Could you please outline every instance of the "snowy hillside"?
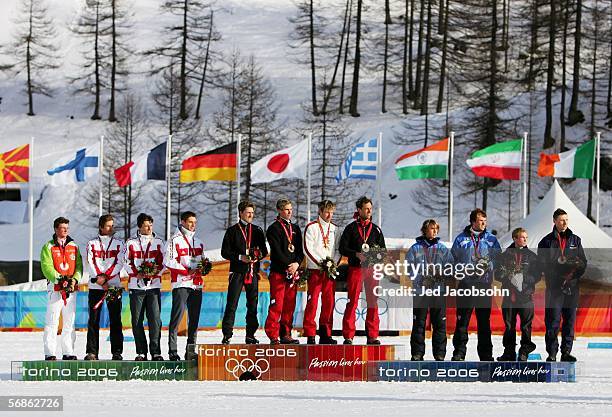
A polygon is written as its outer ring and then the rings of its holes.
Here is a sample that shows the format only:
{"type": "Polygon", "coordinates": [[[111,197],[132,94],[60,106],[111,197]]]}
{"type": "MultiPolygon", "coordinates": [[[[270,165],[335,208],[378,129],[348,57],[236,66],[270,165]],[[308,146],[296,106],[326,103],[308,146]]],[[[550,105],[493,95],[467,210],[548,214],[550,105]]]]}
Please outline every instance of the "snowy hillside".
{"type": "MultiPolygon", "coordinates": [[[[83,191],[77,187],[45,189],[43,180],[45,173],[59,157],[83,147],[95,145],[108,126],[108,122],[89,120],[88,98],[71,95],[66,79],[79,61],[79,43],[69,28],[75,24],[75,16],[81,1],[49,0],[48,4],[56,24],[63,63],[61,69],[49,76],[56,93],[52,99],[36,95],[36,117],[27,117],[25,113],[22,79],[0,79],[0,153],[35,139],[34,170],[34,200],[41,200],[35,211],[34,244],[35,260],[39,248],[52,234],[52,220],[60,214],[72,219],[72,235],[81,243],[94,235],[96,230],[94,217],[98,208],[86,203],[83,191]]],[[[276,90],[279,105],[279,118],[284,124],[283,134],[292,142],[297,140],[292,128],[303,118],[301,105],[309,99],[309,73],[306,67],[297,64],[288,59],[287,37],[292,28],[289,18],[295,15],[295,4],[285,0],[225,0],[221,12],[216,15],[218,29],[223,35],[223,51],[229,53],[235,48],[245,55],[253,54],[276,90]]],[[[424,118],[416,113],[404,117],[395,104],[387,114],[380,113],[381,80],[365,74],[360,86],[360,118],[352,118],[347,115],[344,121],[350,128],[352,144],[383,133],[383,177],[382,184],[383,230],[388,237],[405,238],[416,236],[422,220],[432,216],[415,208],[411,191],[419,181],[398,182],[393,168],[395,160],[399,155],[422,146],[417,143],[423,138],[414,134],[415,145],[410,147],[394,145],[392,138],[398,132],[410,132],[402,123],[415,128],[425,123],[424,118]]],[[[149,48],[159,42],[167,18],[160,14],[157,2],[149,0],[134,0],[132,10],[134,14],[131,40],[138,51],[149,48]]],[[[28,224],[0,225],[0,261],[26,260],[28,252],[28,224]]],[[[131,60],[129,87],[148,101],[154,81],[146,74],[150,61],[134,55],[131,60]]],[[[201,216],[199,233],[208,249],[219,248],[223,231],[206,219],[209,212],[219,208],[206,206],[206,199],[203,195],[201,205],[192,207],[201,216]]],[[[466,171],[464,143],[470,139],[461,133],[465,123],[465,110],[461,108],[450,111],[449,120],[459,144],[456,151],[455,172],[466,171]]],[[[507,192],[491,194],[488,210],[490,227],[504,233],[507,228],[507,192]]],[[[14,28],[12,22],[19,0],[3,0],[0,6],[0,44],[8,43],[14,28]]],[[[468,212],[475,204],[474,195],[464,196],[456,189],[454,231],[458,232],[465,224],[468,212]]],[[[565,189],[568,194],[586,212],[586,180],[578,180],[565,189]]],[[[601,223],[608,234],[612,233],[612,195],[603,194],[601,223]]],[[[533,206],[543,196],[551,182],[535,177],[532,198],[533,206]]],[[[152,204],[145,209],[156,217],[156,231],[163,234],[164,215],[158,204],[152,204]]],[[[568,138],[578,140],[588,137],[585,125],[578,125],[567,130],[568,138]]],[[[217,94],[204,99],[205,111],[210,113],[221,102],[217,94]]],[[[151,184],[147,190],[152,199],[163,195],[163,184],[151,184]]],[[[429,126],[443,126],[445,114],[429,115],[429,126]]],[[[164,137],[166,130],[153,119],[149,122],[158,139],[164,137]]],[[[360,184],[359,191],[373,195],[374,185],[371,181],[360,184]]],[[[520,217],[520,200],[512,202],[514,222],[520,217]]],[[[138,147],[141,151],[152,146],[150,137],[144,137],[138,147]]],[[[445,240],[448,235],[445,218],[441,218],[441,235],[445,240]]],[[[543,112],[535,115],[534,123],[539,127],[544,116],[543,112]]],[[[353,195],[338,204],[353,205],[353,195]]],[[[518,105],[529,98],[518,96],[514,100],[518,105]]],[[[539,143],[542,133],[539,128],[533,132],[539,143]]],[[[560,98],[555,95],[554,102],[558,104],[560,98]]],[[[210,149],[204,142],[201,149],[210,149]]],[[[534,164],[539,156],[534,152],[534,164]]],[[[335,170],[342,161],[338,159],[335,170]]],[[[430,141],[436,136],[431,132],[430,141]]]]}

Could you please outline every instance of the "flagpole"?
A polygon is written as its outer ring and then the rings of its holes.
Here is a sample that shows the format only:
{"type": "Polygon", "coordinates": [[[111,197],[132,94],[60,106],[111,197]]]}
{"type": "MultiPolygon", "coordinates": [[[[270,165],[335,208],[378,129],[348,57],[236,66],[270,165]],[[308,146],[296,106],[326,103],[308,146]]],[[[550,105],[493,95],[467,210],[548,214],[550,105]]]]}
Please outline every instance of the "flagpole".
{"type": "Polygon", "coordinates": [[[523,149],[522,150],[522,169],[523,173],[522,178],[523,176],[522,191],[522,217],[523,219],[527,217],[527,177],[529,173],[527,169],[527,160],[528,138],[528,132],[524,132],[524,137],[522,145],[523,149]]]}
{"type": "Polygon", "coordinates": [[[172,138],[172,134],[169,134],[166,149],[166,199],[167,197],[166,205],[166,240],[169,240],[171,235],[171,154],[172,138]]]}
{"type": "Polygon", "coordinates": [[[379,227],[382,227],[382,208],[381,185],[381,179],[382,151],[382,132],[379,132],[377,147],[378,154],[377,157],[377,168],[376,185],[376,189],[378,205],[378,223],[379,227]]]}
{"type": "MultiPolygon", "coordinates": [[[[241,149],[242,135],[240,134],[238,135],[237,148],[237,200],[236,198],[237,204],[237,209],[240,202],[241,193],[241,149]]],[[[238,214],[238,219],[239,217],[239,212],[238,214]]]]}
{"type": "Polygon", "coordinates": [[[449,242],[452,242],[453,238],[453,175],[453,166],[454,144],[454,131],[450,131],[449,156],[449,171],[448,175],[449,181],[448,200],[448,222],[449,242]]]}
{"type": "Polygon", "coordinates": [[[307,218],[309,224],[311,220],[311,156],[312,136],[311,132],[308,137],[308,141],[307,164],[307,218]]]}
{"type": "Polygon", "coordinates": [[[28,180],[29,192],[28,196],[29,216],[29,249],[28,272],[28,278],[29,282],[33,282],[33,239],[34,231],[33,222],[34,218],[33,211],[33,206],[34,202],[33,195],[34,194],[33,179],[32,175],[33,171],[34,137],[31,137],[30,147],[29,152],[29,164],[28,162],[29,169],[28,180]]]}
{"type": "Polygon", "coordinates": [[[600,152],[601,132],[596,132],[596,162],[597,166],[596,191],[597,200],[596,209],[596,225],[599,226],[600,220],[600,188],[601,166],[601,156],[600,152]]]}
{"type": "Polygon", "coordinates": [[[103,190],[104,180],[103,176],[104,162],[103,163],[104,155],[104,135],[100,136],[99,169],[99,202],[98,213],[101,218],[103,211],[103,190]]]}

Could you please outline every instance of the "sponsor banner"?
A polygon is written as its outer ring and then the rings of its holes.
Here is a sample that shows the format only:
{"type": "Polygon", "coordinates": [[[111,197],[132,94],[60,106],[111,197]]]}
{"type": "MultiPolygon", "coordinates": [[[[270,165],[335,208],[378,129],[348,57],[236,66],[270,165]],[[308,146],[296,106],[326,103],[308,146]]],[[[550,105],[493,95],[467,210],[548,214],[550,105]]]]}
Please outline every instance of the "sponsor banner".
{"type": "Polygon", "coordinates": [[[11,379],[27,381],[82,381],[125,380],[179,380],[192,381],[197,380],[197,368],[195,362],[179,361],[84,361],[23,361],[11,363],[11,379]]]}
{"type": "Polygon", "coordinates": [[[301,381],[305,380],[322,381],[368,381],[368,361],[392,360],[396,358],[396,346],[324,345],[282,345],[278,346],[262,345],[205,345],[198,345],[198,376],[200,380],[222,380],[226,381],[252,379],[275,381],[301,381]]]}
{"type": "Polygon", "coordinates": [[[370,381],[387,381],[410,382],[434,381],[455,382],[575,382],[575,364],[571,363],[527,362],[443,362],[381,361],[368,364],[370,381]]]}

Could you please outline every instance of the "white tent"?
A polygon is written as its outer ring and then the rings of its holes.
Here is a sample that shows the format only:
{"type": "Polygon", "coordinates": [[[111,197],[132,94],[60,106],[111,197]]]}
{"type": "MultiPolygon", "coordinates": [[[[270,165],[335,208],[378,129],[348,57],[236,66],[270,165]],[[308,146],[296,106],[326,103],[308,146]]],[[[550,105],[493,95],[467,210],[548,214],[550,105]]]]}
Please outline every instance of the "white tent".
{"type": "MultiPolygon", "coordinates": [[[[524,219],[513,227],[522,227],[526,229],[528,233],[528,247],[535,248],[543,237],[552,231],[553,225],[552,214],[557,208],[561,208],[568,213],[569,221],[569,228],[581,238],[583,247],[588,248],[612,248],[612,238],[600,229],[582,213],[564,192],[556,180],[554,184],[536,208],[524,219]]],[[[498,239],[503,248],[508,247],[512,242],[511,232],[509,232],[498,239]]]]}

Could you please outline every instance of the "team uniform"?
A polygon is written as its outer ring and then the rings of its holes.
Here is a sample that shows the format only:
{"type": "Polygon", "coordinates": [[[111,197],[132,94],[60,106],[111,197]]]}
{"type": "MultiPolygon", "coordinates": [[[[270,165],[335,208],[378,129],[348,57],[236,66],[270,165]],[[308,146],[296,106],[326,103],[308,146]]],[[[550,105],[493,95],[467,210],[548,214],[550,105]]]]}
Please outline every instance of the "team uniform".
{"type": "Polygon", "coordinates": [[[349,266],[347,276],[347,292],[348,300],[343,319],[343,336],[345,340],[352,340],[356,331],[356,309],[359,301],[362,285],[365,285],[367,308],[365,328],[368,340],[377,340],[379,333],[378,299],[374,293],[374,288],[378,283],[373,277],[373,270],[372,266],[363,265],[358,255],[366,250],[371,250],[372,245],[376,245],[380,248],[386,248],[383,234],[380,228],[370,220],[364,221],[358,219],[346,226],[340,239],[339,246],[340,255],[347,257],[349,266]]]}
{"type": "Polygon", "coordinates": [[[240,256],[252,256],[261,259],[268,255],[264,233],[261,227],[241,221],[227,229],[222,242],[221,254],[223,258],[230,261],[230,269],[227,296],[227,302],[222,323],[223,336],[228,339],[232,337],[236,311],[242,288],[245,288],[247,309],[246,318],[246,334],[247,342],[254,341],[255,333],[259,326],[257,315],[259,272],[260,268],[259,261],[248,263],[240,261],[240,256]]]}
{"type": "Polygon", "coordinates": [[[77,245],[69,236],[60,242],[54,233],[53,239],[46,243],[41,250],[40,259],[42,272],[47,280],[47,306],[43,339],[45,357],[55,356],[56,348],[56,339],[59,323],[60,312],[63,320],[62,327],[62,349],[64,357],[74,357],[74,346],[76,337],[74,327],[77,293],[70,294],[64,299],[60,291],[61,289],[57,283],[59,276],[73,277],[77,282],[81,279],[83,265],[81,255],[77,245]]]}
{"type": "Polygon", "coordinates": [[[501,256],[500,260],[496,264],[497,269],[502,265],[511,265],[515,272],[510,276],[501,272],[495,274],[495,278],[502,282],[502,289],[509,291],[509,296],[504,296],[502,303],[502,314],[505,326],[503,339],[504,353],[501,359],[512,361],[516,360],[516,333],[517,315],[520,320],[521,335],[519,353],[519,360],[526,361],[530,352],[535,351],[536,345],[531,341],[532,324],[534,316],[534,305],[532,297],[535,290],[535,286],[540,279],[540,275],[537,271],[537,255],[526,247],[517,247],[513,242],[501,256]]]}
{"type": "Polygon", "coordinates": [[[296,303],[297,287],[294,277],[288,275],[287,271],[288,265],[295,262],[301,264],[304,257],[301,231],[298,225],[279,217],[268,227],[266,235],[270,248],[270,257],[271,261],[269,278],[270,286],[270,304],[267,318],[265,324],[265,332],[271,341],[276,341],[280,338],[289,343],[294,342],[290,335],[293,325],[293,317],[296,303]]]}
{"type": "MultiPolygon", "coordinates": [[[[445,295],[433,296],[420,296],[423,288],[438,290],[443,294],[445,285],[442,279],[431,283],[420,271],[413,279],[412,285],[417,294],[413,299],[413,323],[410,342],[411,346],[411,354],[414,359],[422,360],[425,353],[425,334],[426,318],[429,311],[432,330],[432,344],[434,359],[443,360],[446,354],[447,339],[446,334],[446,299],[445,295]]],[[[438,237],[430,240],[422,236],[418,236],[406,255],[406,260],[409,264],[440,265],[443,269],[445,265],[453,263],[453,258],[449,249],[442,243],[438,237]]]]}
{"type": "Polygon", "coordinates": [[[177,337],[178,327],[186,306],[188,313],[188,326],[187,351],[191,353],[196,341],[202,298],[203,279],[199,270],[190,275],[189,270],[197,267],[198,263],[204,259],[203,254],[204,246],[201,240],[195,237],[195,233],[179,226],[171,239],[167,242],[163,264],[170,270],[172,290],[172,301],[171,316],[169,328],[169,354],[173,356],[177,355],[177,337]]]}
{"type": "Polygon", "coordinates": [[[545,322],[546,330],[545,337],[546,349],[551,359],[555,357],[559,349],[558,335],[560,328],[562,333],[561,348],[562,355],[570,355],[573,346],[574,332],[579,295],[579,280],[586,270],[587,260],[581,243],[581,239],[569,229],[559,233],[555,227],[553,231],[543,238],[538,245],[538,255],[539,271],[544,273],[546,285],[545,302],[545,322]],[[572,265],[571,259],[579,261],[579,265],[572,265]],[[561,319],[563,319],[563,323],[561,327],[561,319]]]}
{"type": "Polygon", "coordinates": [[[121,287],[120,274],[123,268],[125,256],[125,245],[123,241],[112,236],[98,236],[87,243],[87,258],[90,276],[88,302],[89,306],[89,314],[86,353],[98,356],[99,348],[99,339],[100,317],[102,309],[102,303],[106,302],[110,321],[110,330],[111,352],[113,356],[122,354],[123,348],[123,338],[121,317],[122,303],[120,299],[109,302],[104,301],[106,293],[103,287],[96,283],[98,275],[105,274],[108,278],[108,287],[121,287]]]}
{"type": "Polygon", "coordinates": [[[307,301],[303,322],[304,337],[314,337],[317,331],[315,320],[318,304],[319,296],[321,296],[321,309],[319,319],[319,335],[322,341],[330,341],[332,335],[333,321],[333,314],[335,299],[335,277],[329,277],[319,266],[321,261],[328,257],[338,261],[339,256],[337,249],[337,225],[326,222],[319,216],[316,221],[309,223],[304,229],[304,250],[310,275],[308,280],[307,301]]]}
{"type": "MultiPolygon", "coordinates": [[[[468,276],[458,282],[457,287],[463,290],[469,289],[483,290],[490,289],[493,278],[494,259],[502,252],[496,237],[485,229],[481,232],[475,232],[468,226],[455,239],[451,250],[455,263],[467,265],[472,263],[475,267],[479,262],[483,262],[483,274],[468,276]]],[[[471,316],[474,311],[476,315],[478,340],[477,349],[480,361],[493,361],[490,320],[492,300],[491,296],[462,296],[457,298],[457,315],[455,331],[453,337],[453,343],[454,347],[453,360],[464,360],[467,351],[468,333],[468,328],[471,316]]]]}
{"type": "Polygon", "coordinates": [[[135,341],[137,354],[146,356],[148,350],[153,357],[161,355],[160,339],[161,335],[161,284],[165,246],[163,241],[154,235],[139,235],[126,241],[125,271],[129,278],[128,283],[132,328],[135,341]],[[150,278],[146,280],[139,276],[139,269],[144,261],[153,262],[156,266],[156,271],[150,278]],[[145,312],[149,329],[149,344],[147,349],[147,341],[143,324],[145,312]]]}

